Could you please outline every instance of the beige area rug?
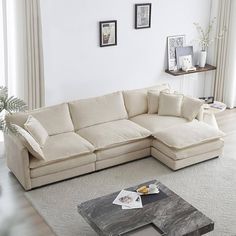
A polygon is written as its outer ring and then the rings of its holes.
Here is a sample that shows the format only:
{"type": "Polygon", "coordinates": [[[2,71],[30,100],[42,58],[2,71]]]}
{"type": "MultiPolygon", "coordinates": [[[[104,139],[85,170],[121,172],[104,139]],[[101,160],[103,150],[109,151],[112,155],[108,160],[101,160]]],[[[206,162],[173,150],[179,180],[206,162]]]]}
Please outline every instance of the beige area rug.
{"type": "Polygon", "coordinates": [[[77,212],[77,205],[82,202],[91,199],[117,191],[127,187],[153,179],[158,179],[172,190],[212,219],[215,223],[215,230],[208,235],[215,236],[236,236],[236,156],[230,156],[226,154],[236,153],[236,147],[229,139],[226,143],[225,152],[223,157],[215,159],[174,172],[163,165],[152,157],[122,165],[91,174],[54,184],[24,193],[37,210],[44,218],[58,236],[95,236],[96,234],[77,212]]]}

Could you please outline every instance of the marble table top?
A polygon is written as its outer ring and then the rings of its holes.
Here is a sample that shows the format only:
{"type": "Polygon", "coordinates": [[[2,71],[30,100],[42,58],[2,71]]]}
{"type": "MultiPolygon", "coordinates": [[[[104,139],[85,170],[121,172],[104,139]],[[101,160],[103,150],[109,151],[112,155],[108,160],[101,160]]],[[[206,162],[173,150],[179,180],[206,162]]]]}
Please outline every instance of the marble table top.
{"type": "Polygon", "coordinates": [[[83,203],[78,206],[78,211],[96,232],[100,235],[105,236],[126,235],[126,233],[149,224],[152,224],[158,228],[162,234],[160,235],[177,236],[183,235],[188,236],[202,235],[214,230],[214,222],[187,202],[164,185],[156,180],[151,181],[126,189],[132,191],[141,186],[157,182],[158,187],[165,196],[155,201],[152,201],[146,204],[143,204],[143,208],[139,209],[122,210],[120,206],[112,204],[113,200],[115,199],[119,192],[118,192],[94,199],[83,203]]]}

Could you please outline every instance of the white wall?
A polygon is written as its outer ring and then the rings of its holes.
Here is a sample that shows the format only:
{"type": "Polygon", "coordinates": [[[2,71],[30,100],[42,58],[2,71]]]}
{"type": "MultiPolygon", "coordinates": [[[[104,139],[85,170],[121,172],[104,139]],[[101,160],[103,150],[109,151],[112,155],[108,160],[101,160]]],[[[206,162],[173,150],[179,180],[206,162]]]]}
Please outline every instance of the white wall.
{"type": "Polygon", "coordinates": [[[172,35],[185,34],[188,43],[198,36],[192,22],[198,22],[204,26],[209,23],[211,0],[153,0],[147,1],[152,3],[152,25],[151,29],[134,30],[134,4],[139,3],[138,0],[46,0],[41,0],[41,5],[45,70],[46,104],[49,105],[64,101],[94,96],[118,90],[137,88],[159,83],[169,82],[174,88],[191,95],[200,96],[204,94],[205,74],[197,74],[184,77],[176,77],[170,76],[163,71],[167,67],[166,50],[166,37],[172,35]],[[99,47],[99,33],[98,22],[104,20],[117,20],[118,24],[118,45],[113,47],[107,47],[103,48],[99,47]]]}

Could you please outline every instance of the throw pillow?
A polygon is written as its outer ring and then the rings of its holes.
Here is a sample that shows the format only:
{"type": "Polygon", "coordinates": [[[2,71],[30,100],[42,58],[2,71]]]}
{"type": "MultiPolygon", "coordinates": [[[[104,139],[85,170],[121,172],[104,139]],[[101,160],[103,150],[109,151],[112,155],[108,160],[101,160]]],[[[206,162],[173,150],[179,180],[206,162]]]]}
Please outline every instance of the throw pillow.
{"type": "Polygon", "coordinates": [[[159,96],[159,102],[158,115],[167,116],[174,116],[181,117],[181,115],[182,101],[184,96],[182,94],[178,94],[168,93],[161,92],[159,96]]]}
{"type": "Polygon", "coordinates": [[[33,137],[25,130],[19,126],[17,125],[13,125],[15,126],[21,141],[22,141],[23,144],[33,156],[40,160],[45,160],[45,158],[42,150],[39,145],[33,137]]]}
{"type": "Polygon", "coordinates": [[[186,96],[185,95],[183,99],[182,110],[182,116],[186,119],[190,121],[191,121],[195,118],[196,118],[200,110],[202,105],[203,105],[204,101],[199,99],[193,98],[186,96]]]}
{"type": "Polygon", "coordinates": [[[165,90],[149,90],[148,93],[147,97],[148,101],[148,114],[153,114],[158,113],[159,96],[161,91],[168,93],[171,90],[167,89],[163,89],[165,90]]]}
{"type": "Polygon", "coordinates": [[[30,135],[36,140],[42,149],[48,137],[48,133],[44,127],[42,126],[40,122],[31,115],[29,115],[27,120],[25,124],[24,125],[25,130],[27,130],[30,134],[30,135]]]}

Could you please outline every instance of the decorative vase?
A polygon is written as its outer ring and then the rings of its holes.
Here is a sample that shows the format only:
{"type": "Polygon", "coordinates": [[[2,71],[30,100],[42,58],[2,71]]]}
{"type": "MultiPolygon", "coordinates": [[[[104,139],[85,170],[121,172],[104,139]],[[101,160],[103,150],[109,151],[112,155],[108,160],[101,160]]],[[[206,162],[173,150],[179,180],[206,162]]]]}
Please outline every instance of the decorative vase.
{"type": "Polygon", "coordinates": [[[207,55],[207,52],[205,51],[200,51],[199,58],[199,67],[205,67],[207,55]]]}

